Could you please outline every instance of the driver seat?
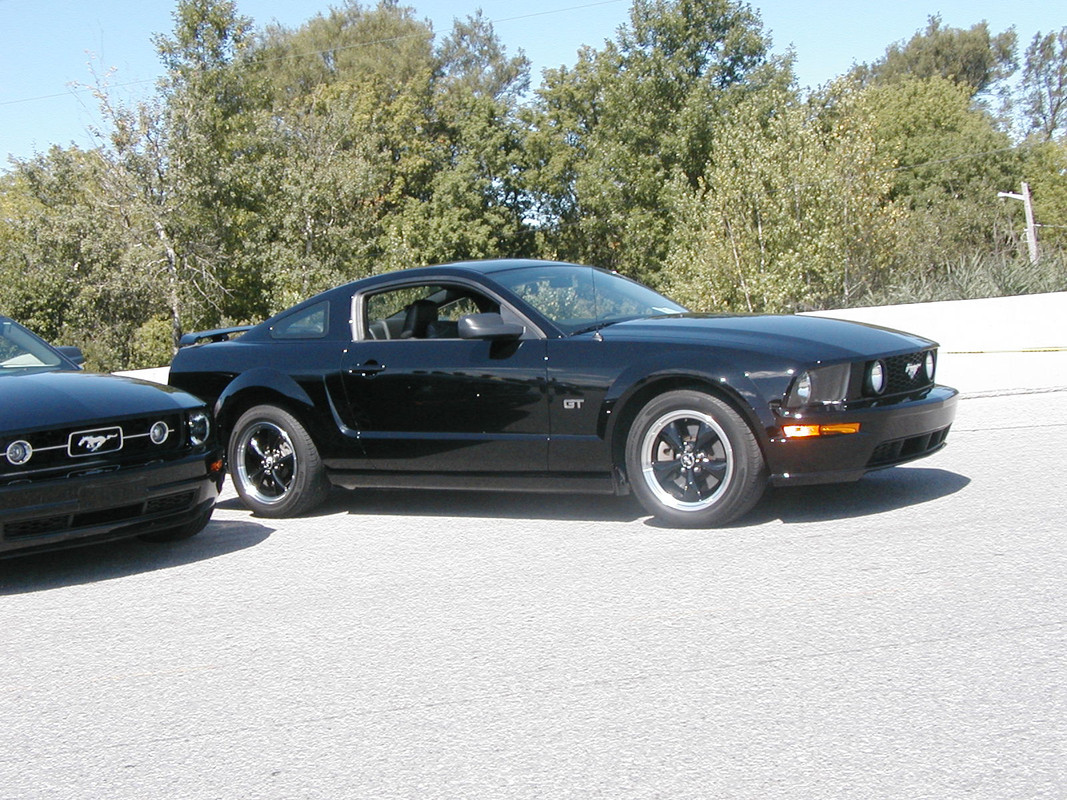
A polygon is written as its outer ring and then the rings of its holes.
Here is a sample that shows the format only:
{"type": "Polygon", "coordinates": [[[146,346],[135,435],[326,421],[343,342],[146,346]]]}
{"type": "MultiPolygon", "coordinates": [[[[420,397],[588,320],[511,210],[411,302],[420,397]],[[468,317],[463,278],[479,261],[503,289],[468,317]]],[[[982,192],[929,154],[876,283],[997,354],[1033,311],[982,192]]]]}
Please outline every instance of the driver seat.
{"type": "Polygon", "coordinates": [[[400,337],[401,339],[418,338],[426,338],[429,326],[437,321],[438,315],[438,307],[433,301],[424,299],[415,301],[407,307],[406,314],[400,337]]]}

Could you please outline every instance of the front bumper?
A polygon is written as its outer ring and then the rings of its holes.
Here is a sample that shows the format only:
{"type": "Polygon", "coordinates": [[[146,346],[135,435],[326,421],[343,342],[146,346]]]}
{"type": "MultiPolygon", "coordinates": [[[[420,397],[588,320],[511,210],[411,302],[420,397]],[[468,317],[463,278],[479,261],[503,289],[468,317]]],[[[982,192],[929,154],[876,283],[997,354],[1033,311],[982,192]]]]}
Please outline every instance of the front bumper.
{"type": "Polygon", "coordinates": [[[78,476],[0,486],[0,557],[16,551],[25,552],[91,543],[174,529],[195,521],[211,511],[220,490],[224,473],[211,465],[221,465],[221,452],[213,449],[173,460],[78,476]]]}
{"type": "Polygon", "coordinates": [[[789,486],[852,481],[873,470],[894,466],[929,455],[943,448],[950,427],[955,417],[959,393],[950,387],[934,386],[924,397],[883,406],[839,411],[805,414],[802,421],[811,425],[835,425],[847,422],[861,424],[859,433],[792,439],[779,435],[772,436],[765,449],[771,484],[789,486]]]}

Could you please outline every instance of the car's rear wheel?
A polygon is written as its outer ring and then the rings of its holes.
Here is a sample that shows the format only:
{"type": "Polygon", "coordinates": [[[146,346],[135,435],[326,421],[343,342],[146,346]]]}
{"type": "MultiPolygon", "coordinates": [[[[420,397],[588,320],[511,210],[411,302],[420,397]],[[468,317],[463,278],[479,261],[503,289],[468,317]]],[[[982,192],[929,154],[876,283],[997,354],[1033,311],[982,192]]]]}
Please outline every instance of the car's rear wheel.
{"type": "Polygon", "coordinates": [[[686,527],[712,527],[727,524],[750,510],[762,496],[766,483],[764,461],[752,431],[736,411],[720,399],[695,390],[677,390],[662,394],[650,401],[638,414],[628,434],[626,453],[627,474],[635,495],[647,511],[668,524],[686,527]]]}
{"type": "Polygon", "coordinates": [[[302,424],[286,410],[270,405],[252,407],[238,419],[229,441],[228,458],[231,475],[236,489],[242,500],[256,515],[268,517],[284,517],[297,516],[310,510],[321,502],[329,492],[329,485],[317,448],[302,424]]]}

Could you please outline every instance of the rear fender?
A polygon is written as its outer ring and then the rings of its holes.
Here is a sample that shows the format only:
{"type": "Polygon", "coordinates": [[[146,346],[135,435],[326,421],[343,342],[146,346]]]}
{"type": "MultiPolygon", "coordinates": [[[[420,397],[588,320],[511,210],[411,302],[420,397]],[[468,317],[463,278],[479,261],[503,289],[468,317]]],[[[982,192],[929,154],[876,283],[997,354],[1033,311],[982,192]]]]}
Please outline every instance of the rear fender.
{"type": "Polygon", "coordinates": [[[314,410],[314,403],[305,390],[290,376],[269,368],[257,368],[240,373],[226,388],[219,397],[215,405],[215,416],[221,428],[228,433],[236,421],[237,416],[250,406],[261,402],[278,404],[278,399],[283,398],[285,405],[300,413],[302,411],[311,414],[314,410]]]}

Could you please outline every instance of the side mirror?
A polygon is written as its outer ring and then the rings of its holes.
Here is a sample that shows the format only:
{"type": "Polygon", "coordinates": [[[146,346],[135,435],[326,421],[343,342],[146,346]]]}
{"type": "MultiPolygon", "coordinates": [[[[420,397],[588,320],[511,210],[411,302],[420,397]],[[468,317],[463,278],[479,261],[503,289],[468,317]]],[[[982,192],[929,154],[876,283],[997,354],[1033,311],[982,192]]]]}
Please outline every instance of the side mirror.
{"type": "Polygon", "coordinates": [[[505,322],[499,313],[479,313],[461,317],[458,323],[458,334],[461,339],[487,340],[494,341],[517,340],[523,335],[525,329],[522,325],[505,322]]]}
{"type": "Polygon", "coordinates": [[[79,366],[83,365],[86,362],[83,354],[79,347],[75,346],[58,346],[54,348],[62,355],[75,364],[79,366]]]}

